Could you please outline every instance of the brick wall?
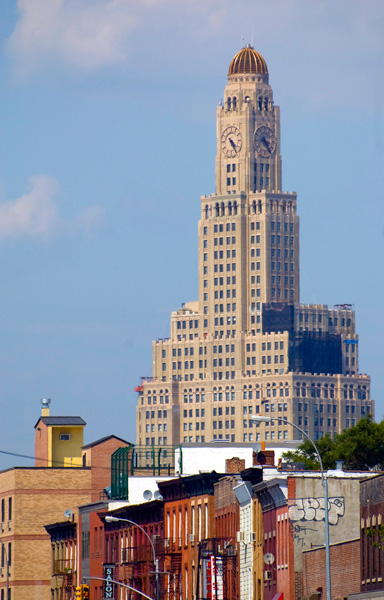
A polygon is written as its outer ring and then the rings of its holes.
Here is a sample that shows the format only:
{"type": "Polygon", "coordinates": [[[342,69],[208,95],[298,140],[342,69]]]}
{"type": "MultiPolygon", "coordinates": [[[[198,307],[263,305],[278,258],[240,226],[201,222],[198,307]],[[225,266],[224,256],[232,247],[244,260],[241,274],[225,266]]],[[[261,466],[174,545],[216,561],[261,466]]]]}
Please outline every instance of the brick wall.
{"type": "Polygon", "coordinates": [[[230,459],[226,459],[226,468],[225,466],[226,473],[230,474],[231,473],[235,474],[239,473],[245,469],[245,459],[241,459],[237,457],[234,457],[230,459]]]}
{"type": "MultiPolygon", "coordinates": [[[[332,595],[333,598],[344,598],[351,594],[360,592],[360,540],[356,539],[337,544],[331,545],[330,550],[331,577],[332,595]]],[[[321,587],[323,591],[322,597],[326,598],[326,584],[325,549],[322,547],[303,552],[303,593],[308,596],[314,593],[317,588],[321,587]]]]}

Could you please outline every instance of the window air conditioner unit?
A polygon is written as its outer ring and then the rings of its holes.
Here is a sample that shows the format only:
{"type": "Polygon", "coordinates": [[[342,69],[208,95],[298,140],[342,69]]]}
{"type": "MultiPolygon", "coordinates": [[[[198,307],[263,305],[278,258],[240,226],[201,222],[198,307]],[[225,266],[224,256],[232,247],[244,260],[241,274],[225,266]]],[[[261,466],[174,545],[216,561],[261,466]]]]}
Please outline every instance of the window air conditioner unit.
{"type": "Polygon", "coordinates": [[[11,523],[13,522],[9,521],[8,520],[7,526],[8,524],[8,529],[10,532],[11,528],[11,523]]]}
{"type": "Polygon", "coordinates": [[[191,544],[194,543],[195,539],[195,535],[193,534],[189,534],[189,541],[191,544]]]}
{"type": "Polygon", "coordinates": [[[0,575],[2,578],[3,574],[3,568],[0,568],[0,575]]]}
{"type": "Polygon", "coordinates": [[[238,531],[236,536],[237,542],[242,543],[246,543],[246,532],[244,531],[238,531]]]}
{"type": "Polygon", "coordinates": [[[169,547],[170,543],[170,542],[169,538],[165,538],[164,541],[164,547],[167,547],[165,548],[169,547]]]}
{"type": "Polygon", "coordinates": [[[0,525],[0,531],[3,532],[4,532],[4,525],[3,521],[0,525]]]}
{"type": "Polygon", "coordinates": [[[268,571],[264,571],[264,581],[270,581],[272,577],[272,573],[269,569],[268,571]]]}
{"type": "Polygon", "coordinates": [[[250,541],[252,542],[256,542],[257,540],[257,536],[256,532],[251,532],[250,535],[250,541]]]}

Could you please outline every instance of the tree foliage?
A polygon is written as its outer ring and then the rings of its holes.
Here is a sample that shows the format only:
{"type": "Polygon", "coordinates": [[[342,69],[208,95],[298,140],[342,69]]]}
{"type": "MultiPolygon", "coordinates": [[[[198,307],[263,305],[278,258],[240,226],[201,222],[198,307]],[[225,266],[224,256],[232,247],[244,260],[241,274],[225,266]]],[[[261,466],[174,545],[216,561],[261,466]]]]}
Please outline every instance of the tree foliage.
{"type": "MultiPolygon", "coordinates": [[[[371,470],[375,468],[383,469],[384,465],[384,420],[379,423],[373,422],[372,417],[369,415],[359,420],[356,425],[338,435],[333,439],[327,436],[315,442],[322,460],[324,469],[330,469],[335,468],[337,460],[343,460],[345,468],[352,470],[371,470]]],[[[311,470],[320,468],[314,448],[310,441],[306,439],[295,452],[288,452],[283,454],[283,459],[290,462],[304,462],[306,469],[311,470]]]]}

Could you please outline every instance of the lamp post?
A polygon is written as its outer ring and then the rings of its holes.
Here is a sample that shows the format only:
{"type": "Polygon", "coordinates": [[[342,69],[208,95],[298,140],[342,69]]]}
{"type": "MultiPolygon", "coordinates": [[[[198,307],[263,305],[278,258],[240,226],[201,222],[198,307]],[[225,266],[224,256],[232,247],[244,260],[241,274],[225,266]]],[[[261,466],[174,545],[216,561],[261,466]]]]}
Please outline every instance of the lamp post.
{"type": "MultiPolygon", "coordinates": [[[[5,543],[0,539],[0,543],[2,548],[2,557],[5,556],[6,570],[6,586],[7,596],[6,600],[9,600],[10,596],[9,579],[9,556],[6,551],[5,543]]],[[[3,563],[3,559],[1,562],[3,563]]]]}
{"type": "Polygon", "coordinates": [[[110,515],[105,516],[105,521],[109,523],[112,522],[126,522],[131,524],[137,527],[142,531],[149,541],[152,549],[153,555],[153,561],[155,569],[156,583],[156,600],[159,600],[159,567],[158,560],[156,556],[155,548],[152,540],[148,534],[144,529],[144,528],[137,523],[129,519],[117,517],[110,515]]]}
{"type": "MultiPolygon", "coordinates": [[[[324,470],[322,460],[316,445],[310,436],[298,426],[284,417],[276,419],[288,424],[300,431],[311,443],[315,450],[320,466],[322,483],[324,490],[325,532],[325,544],[326,566],[326,576],[327,596],[327,600],[332,600],[331,589],[330,558],[329,522],[328,507],[328,487],[327,476],[324,470]]],[[[274,420],[272,417],[259,415],[254,415],[250,418],[257,423],[265,422],[266,423],[274,420]]]]}
{"type": "Polygon", "coordinates": [[[103,578],[99,577],[84,576],[82,579],[85,581],[95,580],[102,581],[109,583],[113,583],[122,587],[126,589],[128,589],[137,593],[141,595],[147,599],[148,600],[152,600],[154,599],[139,590],[130,586],[127,584],[122,583],[116,580],[103,578]]]}

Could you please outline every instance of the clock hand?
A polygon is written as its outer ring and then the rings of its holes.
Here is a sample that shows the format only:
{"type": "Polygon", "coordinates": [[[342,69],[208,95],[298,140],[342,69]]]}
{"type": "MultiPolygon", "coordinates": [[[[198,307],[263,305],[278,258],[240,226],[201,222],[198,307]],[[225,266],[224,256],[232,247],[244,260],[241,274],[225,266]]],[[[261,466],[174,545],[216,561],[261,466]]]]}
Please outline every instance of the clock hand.
{"type": "Polygon", "coordinates": [[[229,141],[233,148],[236,149],[236,146],[233,140],[231,139],[233,138],[229,138],[229,141]]]}
{"type": "Polygon", "coordinates": [[[270,148],[268,143],[265,137],[263,137],[261,141],[263,142],[266,147],[268,151],[269,152],[270,152],[270,148]]]}

